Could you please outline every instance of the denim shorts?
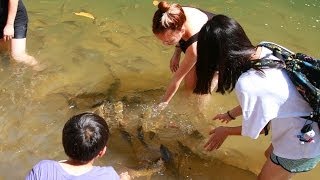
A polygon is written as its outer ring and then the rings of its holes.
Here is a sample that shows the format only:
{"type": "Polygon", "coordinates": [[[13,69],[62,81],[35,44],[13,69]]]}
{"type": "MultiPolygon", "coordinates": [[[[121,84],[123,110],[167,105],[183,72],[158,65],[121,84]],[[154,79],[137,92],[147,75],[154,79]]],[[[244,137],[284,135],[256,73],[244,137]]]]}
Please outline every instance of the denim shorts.
{"type": "Polygon", "coordinates": [[[306,172],[311,170],[315,168],[316,166],[320,161],[320,155],[314,158],[305,158],[293,160],[292,159],[288,159],[277,156],[276,155],[272,153],[270,157],[271,161],[276,164],[279,165],[286,170],[291,173],[295,173],[306,172]]]}
{"type": "MultiPolygon", "coordinates": [[[[21,39],[26,38],[27,34],[27,32],[28,24],[24,24],[20,25],[14,25],[14,37],[12,38],[17,39],[21,39]]],[[[3,37],[3,29],[5,26],[6,25],[1,25],[0,23],[0,39],[4,38],[3,37]]]]}

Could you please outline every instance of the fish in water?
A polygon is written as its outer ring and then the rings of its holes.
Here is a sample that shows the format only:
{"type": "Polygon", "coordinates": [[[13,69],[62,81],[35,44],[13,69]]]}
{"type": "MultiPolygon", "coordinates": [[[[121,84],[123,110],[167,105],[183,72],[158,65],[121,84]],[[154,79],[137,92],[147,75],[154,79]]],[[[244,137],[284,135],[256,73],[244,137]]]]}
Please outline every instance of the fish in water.
{"type": "Polygon", "coordinates": [[[167,147],[162,144],[160,146],[160,150],[161,156],[164,162],[168,163],[169,162],[173,160],[172,154],[167,147]]]}
{"type": "Polygon", "coordinates": [[[85,12],[74,12],[75,15],[80,16],[86,17],[94,20],[96,19],[91,13],[85,12]]]}

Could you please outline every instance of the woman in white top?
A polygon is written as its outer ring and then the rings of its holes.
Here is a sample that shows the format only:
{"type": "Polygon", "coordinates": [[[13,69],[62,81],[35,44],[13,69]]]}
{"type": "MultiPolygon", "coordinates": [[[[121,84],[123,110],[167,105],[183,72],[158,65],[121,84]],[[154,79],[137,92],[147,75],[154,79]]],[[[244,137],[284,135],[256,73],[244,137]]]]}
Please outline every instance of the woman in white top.
{"type": "Polygon", "coordinates": [[[211,136],[205,146],[206,149],[210,151],[219,148],[226,138],[230,135],[239,135],[248,136],[254,139],[258,138],[259,134],[263,132],[266,125],[271,121],[272,142],[269,148],[268,158],[259,174],[258,179],[270,179],[274,180],[279,179],[289,179],[296,173],[308,171],[314,168],[320,162],[320,137],[318,125],[300,117],[307,116],[313,111],[309,105],[298,92],[283,69],[270,68],[268,69],[262,69],[253,66],[253,62],[258,59],[266,58],[271,59],[277,59],[269,49],[258,46],[253,46],[242,28],[235,20],[223,15],[217,15],[207,22],[202,28],[199,33],[198,40],[198,58],[196,64],[197,83],[194,92],[198,94],[206,94],[210,93],[211,87],[211,81],[214,75],[214,72],[219,71],[219,75],[217,92],[222,93],[229,92],[235,89],[240,106],[224,114],[217,115],[214,119],[219,119],[227,122],[239,115],[243,114],[243,121],[242,126],[236,127],[226,127],[222,126],[214,129],[210,132],[211,136]],[[302,127],[307,124],[311,124],[309,128],[313,131],[315,141],[309,142],[302,142],[299,137],[302,127]]]}

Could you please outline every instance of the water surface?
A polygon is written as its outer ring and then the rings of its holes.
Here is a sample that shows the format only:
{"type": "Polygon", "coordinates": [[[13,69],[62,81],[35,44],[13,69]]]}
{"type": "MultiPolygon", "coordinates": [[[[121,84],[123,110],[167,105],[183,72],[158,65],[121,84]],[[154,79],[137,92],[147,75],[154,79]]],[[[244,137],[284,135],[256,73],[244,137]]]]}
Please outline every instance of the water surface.
{"type": "MultiPolygon", "coordinates": [[[[169,62],[173,49],[162,45],[153,35],[151,29],[151,21],[155,8],[150,0],[106,0],[102,1],[70,0],[24,0],[29,13],[28,51],[42,63],[48,65],[47,69],[41,72],[35,72],[22,65],[13,63],[5,52],[0,55],[0,121],[2,125],[0,129],[0,179],[22,179],[32,166],[41,159],[51,159],[60,160],[66,158],[61,145],[61,130],[67,118],[76,113],[93,110],[93,107],[104,102],[109,102],[113,116],[109,120],[112,133],[107,156],[99,160],[97,164],[114,166],[117,171],[134,170],[141,175],[140,179],[226,179],[255,179],[265,159],[263,153],[270,140],[270,136],[252,140],[242,137],[233,137],[228,139],[219,151],[207,153],[202,148],[211,127],[220,125],[210,121],[213,114],[226,111],[237,104],[234,94],[228,96],[214,95],[203,116],[199,116],[194,110],[192,99],[186,99],[179,93],[165,112],[155,117],[148,115],[151,107],[160,100],[170,79],[169,62]],[[167,163],[166,170],[161,169],[158,173],[151,173],[159,167],[154,166],[159,156],[159,144],[163,144],[175,155],[173,163],[167,163]],[[124,104],[121,119],[126,125],[125,129],[119,129],[117,122],[117,109],[115,105],[119,100],[124,104]],[[144,140],[148,145],[148,149],[141,143],[138,129],[141,125],[144,129],[144,140]],[[82,11],[91,13],[96,19],[77,16],[73,13],[82,11]],[[148,138],[150,132],[155,132],[155,139],[148,138]],[[127,134],[132,138],[130,143],[127,134]],[[192,132],[199,132],[196,136],[192,132]]],[[[238,20],[254,43],[265,40],[277,42],[295,51],[301,51],[320,58],[319,44],[320,40],[320,2],[316,0],[291,0],[285,1],[269,0],[243,1],[229,0],[186,0],[176,2],[201,8],[212,12],[226,14],[238,20]]],[[[320,179],[319,166],[314,171],[296,176],[294,179],[320,179]]],[[[240,119],[230,124],[239,125],[240,119]]]]}

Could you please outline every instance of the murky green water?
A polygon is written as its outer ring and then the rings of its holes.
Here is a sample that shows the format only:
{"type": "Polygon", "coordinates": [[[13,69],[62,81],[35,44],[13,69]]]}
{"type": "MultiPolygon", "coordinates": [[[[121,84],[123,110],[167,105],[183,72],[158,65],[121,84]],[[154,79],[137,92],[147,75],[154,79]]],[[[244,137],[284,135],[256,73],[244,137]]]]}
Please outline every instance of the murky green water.
{"type": "MultiPolygon", "coordinates": [[[[32,166],[41,159],[54,159],[58,160],[66,158],[61,145],[61,130],[67,118],[76,113],[91,110],[93,106],[106,100],[112,104],[120,100],[124,103],[122,120],[128,125],[123,132],[110,119],[112,134],[107,156],[96,163],[103,165],[113,165],[119,172],[130,169],[140,173],[140,179],[147,179],[156,167],[149,165],[156,161],[160,143],[164,144],[172,153],[174,162],[168,165],[166,170],[153,174],[152,179],[254,179],[265,160],[263,153],[268,144],[270,137],[262,137],[255,141],[241,137],[229,138],[219,151],[208,153],[203,151],[202,147],[210,127],[217,125],[209,120],[213,114],[230,108],[237,104],[234,95],[223,97],[219,95],[213,95],[205,117],[196,117],[193,106],[180,96],[176,96],[166,112],[158,117],[143,116],[153,104],[159,101],[170,78],[169,65],[172,49],[164,46],[154,38],[151,29],[151,21],[155,8],[150,0],[24,0],[29,13],[28,52],[49,67],[44,71],[36,73],[21,65],[13,63],[4,52],[0,56],[0,121],[2,125],[0,129],[0,179],[22,179],[32,166]],[[74,12],[86,11],[94,15],[96,20],[74,15],[74,12]],[[137,129],[141,124],[146,130],[143,141],[139,140],[137,129]],[[149,138],[149,130],[156,133],[156,139],[149,138]],[[197,130],[203,138],[193,134],[197,130]],[[144,146],[141,142],[147,142],[148,148],[144,146]],[[132,141],[128,142],[128,133],[132,141]]],[[[232,16],[242,24],[252,41],[256,43],[265,40],[277,42],[295,51],[301,51],[320,58],[319,44],[320,40],[320,0],[255,0],[225,0],[176,1],[185,5],[194,6],[217,13],[222,13],[232,16]]],[[[296,176],[294,179],[320,179],[319,167],[314,171],[296,176]]],[[[239,120],[230,125],[240,124],[239,120]]]]}

